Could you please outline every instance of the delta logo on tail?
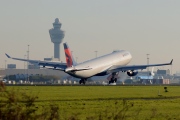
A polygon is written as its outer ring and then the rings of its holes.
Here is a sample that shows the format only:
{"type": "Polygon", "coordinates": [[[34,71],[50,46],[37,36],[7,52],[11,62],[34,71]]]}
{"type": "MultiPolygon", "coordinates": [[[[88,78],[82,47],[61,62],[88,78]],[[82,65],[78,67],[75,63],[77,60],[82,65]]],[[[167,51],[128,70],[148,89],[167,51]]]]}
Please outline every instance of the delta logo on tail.
{"type": "Polygon", "coordinates": [[[71,67],[73,64],[72,55],[70,50],[67,44],[66,43],[62,44],[64,45],[64,49],[66,58],[67,67],[71,67]]]}

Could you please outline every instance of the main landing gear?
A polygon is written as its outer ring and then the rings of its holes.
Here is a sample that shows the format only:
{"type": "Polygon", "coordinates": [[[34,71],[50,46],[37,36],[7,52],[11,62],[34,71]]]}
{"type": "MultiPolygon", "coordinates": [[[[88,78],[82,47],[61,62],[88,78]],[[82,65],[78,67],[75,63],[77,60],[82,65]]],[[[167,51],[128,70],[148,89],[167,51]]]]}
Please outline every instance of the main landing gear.
{"type": "Polygon", "coordinates": [[[119,74],[115,72],[111,74],[113,75],[112,76],[110,82],[109,80],[109,84],[114,83],[118,82],[117,81],[117,74],[119,74]]]}
{"type": "Polygon", "coordinates": [[[84,84],[85,86],[85,84],[87,80],[88,79],[81,79],[79,82],[79,84],[84,84]]]}
{"type": "Polygon", "coordinates": [[[115,79],[111,78],[111,81],[110,79],[109,84],[114,83],[118,82],[117,81],[117,78],[113,78],[115,79]]]}

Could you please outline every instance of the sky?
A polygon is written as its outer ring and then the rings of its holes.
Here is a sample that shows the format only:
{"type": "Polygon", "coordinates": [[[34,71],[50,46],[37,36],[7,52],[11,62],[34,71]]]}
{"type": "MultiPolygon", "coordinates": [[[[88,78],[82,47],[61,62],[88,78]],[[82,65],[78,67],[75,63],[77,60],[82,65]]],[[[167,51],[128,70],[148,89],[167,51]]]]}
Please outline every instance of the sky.
{"type": "MultiPolygon", "coordinates": [[[[59,18],[62,25],[61,29],[65,31],[65,36],[63,41],[68,43],[74,56],[78,62],[82,62],[86,60],[94,58],[97,54],[94,52],[98,50],[97,55],[100,56],[110,53],[114,50],[127,50],[132,53],[133,58],[130,64],[132,65],[147,64],[147,54],[149,54],[149,64],[170,62],[174,58],[173,66],[156,67],[156,69],[172,69],[172,73],[180,72],[180,57],[179,53],[180,37],[180,0],[15,0],[17,1],[9,0],[2,0],[0,3],[0,68],[4,68],[5,64],[17,64],[17,68],[24,68],[24,63],[6,58],[5,53],[8,53],[10,56],[24,58],[27,53],[29,44],[30,56],[29,54],[30,59],[43,60],[44,58],[53,56],[53,44],[50,39],[49,30],[53,27],[52,23],[54,22],[55,18],[59,18]]],[[[65,60],[62,43],[61,46],[61,60],[65,62],[65,60]]]]}

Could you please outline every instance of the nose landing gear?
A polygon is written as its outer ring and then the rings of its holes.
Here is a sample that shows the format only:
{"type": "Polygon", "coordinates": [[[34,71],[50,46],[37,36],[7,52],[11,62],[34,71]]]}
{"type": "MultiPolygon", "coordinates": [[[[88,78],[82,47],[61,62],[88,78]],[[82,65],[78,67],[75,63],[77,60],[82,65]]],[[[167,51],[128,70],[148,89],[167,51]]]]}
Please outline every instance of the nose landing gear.
{"type": "Polygon", "coordinates": [[[87,79],[81,79],[79,82],[79,84],[84,84],[85,85],[87,79]]]}

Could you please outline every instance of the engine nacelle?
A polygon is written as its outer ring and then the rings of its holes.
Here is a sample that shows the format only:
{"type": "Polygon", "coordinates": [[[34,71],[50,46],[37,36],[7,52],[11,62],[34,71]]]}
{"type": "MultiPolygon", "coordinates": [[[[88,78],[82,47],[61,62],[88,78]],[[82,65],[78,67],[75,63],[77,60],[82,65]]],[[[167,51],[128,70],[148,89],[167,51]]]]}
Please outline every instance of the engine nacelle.
{"type": "Polygon", "coordinates": [[[138,71],[129,71],[128,70],[127,75],[133,77],[131,76],[136,76],[138,73],[138,71]]]}

